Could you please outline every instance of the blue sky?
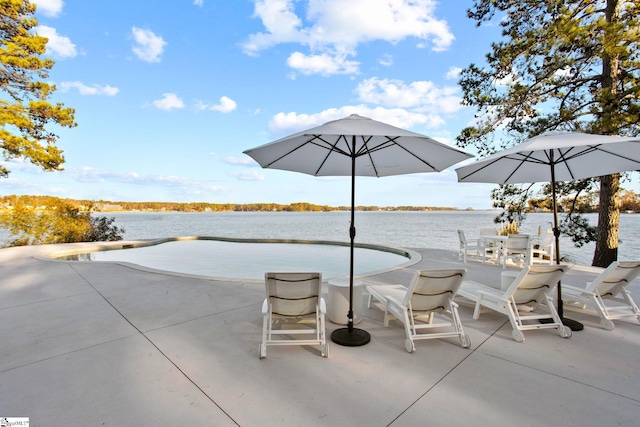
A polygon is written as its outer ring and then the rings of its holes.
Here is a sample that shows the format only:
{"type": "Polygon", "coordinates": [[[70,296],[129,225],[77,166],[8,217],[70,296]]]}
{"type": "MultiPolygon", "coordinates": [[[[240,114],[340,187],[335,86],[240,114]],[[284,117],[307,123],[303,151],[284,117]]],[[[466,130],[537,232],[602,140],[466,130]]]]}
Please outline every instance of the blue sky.
{"type": "MultiPolygon", "coordinates": [[[[213,203],[304,202],[337,206],[349,204],[349,178],[318,178],[292,172],[262,169],[242,151],[304,129],[355,113],[417,132],[452,145],[461,129],[473,121],[473,109],[460,106],[461,92],[457,84],[458,72],[471,63],[482,63],[492,41],[499,40],[498,26],[477,27],[465,14],[473,1],[387,0],[174,0],[169,2],[118,0],[96,2],[84,0],[36,0],[40,34],[49,38],[47,55],[57,61],[48,78],[59,88],[51,100],[76,109],[77,128],[56,130],[66,159],[63,172],[45,173],[25,162],[11,161],[6,165],[12,172],[8,179],[0,179],[0,194],[41,194],[80,199],[123,201],[200,201],[213,203]]],[[[399,206],[406,205],[490,208],[490,184],[458,184],[453,167],[440,173],[357,179],[357,205],[399,206]]]]}

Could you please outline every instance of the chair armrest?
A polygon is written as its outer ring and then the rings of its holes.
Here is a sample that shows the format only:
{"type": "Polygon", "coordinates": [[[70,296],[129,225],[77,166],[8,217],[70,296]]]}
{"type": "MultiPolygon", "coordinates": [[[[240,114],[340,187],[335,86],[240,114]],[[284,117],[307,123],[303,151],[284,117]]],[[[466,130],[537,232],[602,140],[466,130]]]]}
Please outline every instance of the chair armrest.
{"type": "Polygon", "coordinates": [[[263,315],[268,313],[268,302],[266,298],[263,302],[262,307],[262,313],[263,315]]]}
{"type": "Polygon", "coordinates": [[[324,298],[320,298],[320,310],[322,314],[326,314],[326,303],[324,298]]]}
{"type": "Polygon", "coordinates": [[[477,290],[478,300],[482,299],[487,300],[491,300],[496,302],[499,301],[503,301],[508,303],[509,300],[503,297],[503,295],[499,295],[493,292],[488,292],[481,290],[477,290]]]}
{"type": "Polygon", "coordinates": [[[392,296],[387,296],[386,299],[387,305],[391,305],[396,307],[401,310],[404,309],[404,305],[392,296]]]}
{"type": "Polygon", "coordinates": [[[384,304],[386,304],[387,297],[383,295],[375,289],[375,286],[365,285],[365,290],[374,298],[384,304]]]}
{"type": "Polygon", "coordinates": [[[586,290],[586,289],[573,286],[564,284],[562,284],[562,291],[563,293],[572,294],[587,294],[592,295],[595,293],[586,290]]]}

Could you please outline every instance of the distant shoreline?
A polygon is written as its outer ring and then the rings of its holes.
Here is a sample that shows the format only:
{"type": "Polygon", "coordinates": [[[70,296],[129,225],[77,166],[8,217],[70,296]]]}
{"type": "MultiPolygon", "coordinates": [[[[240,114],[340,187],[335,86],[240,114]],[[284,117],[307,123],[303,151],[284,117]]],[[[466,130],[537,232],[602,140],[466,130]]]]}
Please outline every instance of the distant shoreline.
{"type": "MultiPolygon", "coordinates": [[[[311,212],[350,211],[350,206],[339,206],[319,205],[307,202],[297,202],[288,204],[270,203],[220,203],[198,202],[154,202],[144,201],[140,202],[80,200],[72,199],[65,199],[52,196],[20,196],[12,195],[0,197],[0,212],[11,210],[17,203],[37,209],[43,209],[53,201],[62,201],[83,209],[90,209],[94,212],[108,213],[121,212],[244,212],[251,211],[274,212],[282,211],[289,212],[311,212]]],[[[474,210],[471,208],[461,209],[453,207],[407,206],[361,206],[356,207],[356,211],[445,211],[474,210]]]]}

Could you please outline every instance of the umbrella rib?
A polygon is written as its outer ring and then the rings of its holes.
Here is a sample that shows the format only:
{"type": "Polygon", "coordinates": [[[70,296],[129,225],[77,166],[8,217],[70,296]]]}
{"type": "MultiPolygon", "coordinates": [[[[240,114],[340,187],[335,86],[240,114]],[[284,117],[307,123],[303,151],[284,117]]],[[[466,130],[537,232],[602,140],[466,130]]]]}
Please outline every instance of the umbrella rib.
{"type": "Polygon", "coordinates": [[[355,152],[354,154],[357,158],[363,155],[367,155],[374,171],[376,177],[380,177],[379,176],[378,170],[374,161],[371,155],[372,152],[387,147],[387,141],[384,142],[376,147],[372,148],[368,148],[368,144],[372,137],[373,136],[369,136],[368,139],[361,135],[362,141],[363,139],[363,144],[356,154],[355,152]]]}
{"type": "MultiPolygon", "coordinates": [[[[398,136],[394,137],[385,136],[387,140],[374,147],[368,149],[364,152],[358,154],[359,156],[365,154],[369,155],[373,152],[381,150],[394,145],[400,148],[415,158],[435,171],[439,171],[436,167],[426,160],[422,158],[406,148],[396,140],[402,137],[398,136]]],[[[367,141],[362,148],[367,145],[368,139],[367,141]]],[[[371,160],[372,164],[374,164],[372,158],[371,160]]],[[[378,176],[377,171],[376,172],[376,176],[378,176]]]]}
{"type": "Polygon", "coordinates": [[[563,161],[570,160],[577,157],[588,154],[592,152],[597,151],[616,157],[622,159],[636,163],[640,165],[640,161],[630,157],[612,152],[606,149],[606,144],[599,144],[597,145],[591,145],[584,149],[569,156],[565,155],[572,151],[570,150],[565,153],[561,153],[561,157],[563,161]]]}
{"type": "Polygon", "coordinates": [[[344,135],[340,135],[333,144],[323,139],[321,135],[315,135],[313,139],[310,142],[319,147],[328,150],[326,155],[313,175],[317,176],[329,157],[333,152],[341,154],[350,157],[353,155],[337,147],[337,143],[338,144],[342,138],[347,142],[344,135]],[[317,139],[325,143],[327,146],[313,142],[317,139]]]}
{"type": "Polygon", "coordinates": [[[460,182],[479,172],[495,164],[501,160],[514,160],[519,162],[518,166],[513,169],[506,179],[498,184],[503,184],[507,182],[520,168],[525,162],[534,163],[547,164],[540,160],[535,158],[531,158],[533,153],[529,152],[527,155],[523,155],[520,153],[516,153],[516,156],[511,156],[509,155],[502,157],[497,158],[494,160],[485,164],[481,167],[471,172],[464,176],[460,177],[460,182]]]}

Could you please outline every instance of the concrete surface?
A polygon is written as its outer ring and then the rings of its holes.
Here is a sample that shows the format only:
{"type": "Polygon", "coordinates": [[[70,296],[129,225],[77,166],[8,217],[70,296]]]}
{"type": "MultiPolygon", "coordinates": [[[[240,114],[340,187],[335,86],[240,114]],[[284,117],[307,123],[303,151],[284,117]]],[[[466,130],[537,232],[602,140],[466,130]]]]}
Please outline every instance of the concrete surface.
{"type": "MultiPolygon", "coordinates": [[[[216,280],[155,271],[126,264],[49,260],[44,255],[57,250],[83,248],[85,244],[0,248],[0,417],[28,417],[33,425],[74,426],[120,425],[217,426],[235,425],[244,426],[468,426],[472,425],[517,426],[561,425],[565,426],[640,425],[640,324],[634,319],[616,321],[613,332],[601,329],[597,318],[566,311],[565,316],[584,322],[585,329],[564,340],[552,330],[526,331],[524,344],[513,341],[507,317],[489,311],[473,321],[471,306],[459,308],[465,330],[473,342],[470,349],[461,348],[455,339],[418,341],[412,355],[404,350],[404,331],[396,320],[385,329],[382,310],[363,308],[363,321],[356,326],[371,333],[371,343],[361,347],[344,347],[330,343],[330,358],[321,357],[318,347],[269,347],[266,360],[257,357],[262,325],[261,308],[265,285],[252,281],[216,280]]],[[[431,249],[416,249],[424,258],[411,269],[467,267],[467,279],[499,287],[502,267],[487,264],[458,262],[456,253],[431,249]]],[[[602,269],[575,265],[562,282],[580,286],[597,275],[602,269]]],[[[378,283],[408,283],[412,272],[406,268],[363,278],[378,283]]],[[[637,280],[629,287],[636,300],[640,302],[640,285],[637,280]]],[[[327,322],[327,333],[342,326],[327,322]]]]}

